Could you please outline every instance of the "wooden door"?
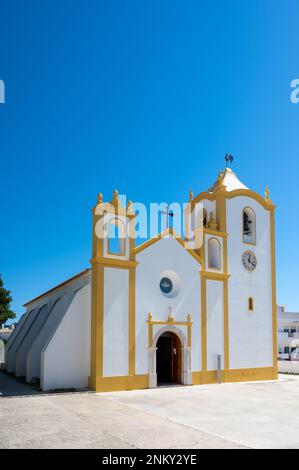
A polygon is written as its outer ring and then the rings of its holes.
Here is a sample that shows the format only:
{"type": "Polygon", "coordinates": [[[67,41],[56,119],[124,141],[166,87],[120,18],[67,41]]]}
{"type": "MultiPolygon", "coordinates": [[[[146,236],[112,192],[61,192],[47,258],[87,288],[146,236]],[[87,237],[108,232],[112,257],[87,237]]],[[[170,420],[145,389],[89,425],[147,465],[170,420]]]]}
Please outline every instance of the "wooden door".
{"type": "Polygon", "coordinates": [[[172,334],[171,337],[171,349],[172,371],[172,382],[175,383],[180,384],[181,382],[181,346],[179,338],[174,334],[172,334]]]}

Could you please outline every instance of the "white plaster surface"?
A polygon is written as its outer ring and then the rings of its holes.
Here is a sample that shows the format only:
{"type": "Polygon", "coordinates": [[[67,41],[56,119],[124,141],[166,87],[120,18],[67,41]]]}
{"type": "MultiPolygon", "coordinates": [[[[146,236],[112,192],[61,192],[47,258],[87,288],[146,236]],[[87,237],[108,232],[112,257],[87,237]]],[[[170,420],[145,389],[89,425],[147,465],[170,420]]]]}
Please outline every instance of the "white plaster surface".
{"type": "Polygon", "coordinates": [[[239,189],[248,189],[239,179],[235,173],[229,168],[226,168],[222,182],[223,185],[226,186],[226,190],[230,192],[231,191],[239,189]]]}
{"type": "Polygon", "coordinates": [[[278,361],[278,370],[280,373],[297,374],[299,375],[299,361],[280,361],[282,360],[278,361]]]}
{"type": "Polygon", "coordinates": [[[41,307],[30,327],[23,338],[16,351],[16,364],[15,373],[16,377],[26,376],[26,356],[29,349],[39,331],[46,320],[48,315],[51,310],[50,305],[46,304],[41,307]]]}
{"type": "Polygon", "coordinates": [[[12,333],[13,338],[12,339],[13,341],[9,345],[7,349],[6,360],[6,368],[9,373],[15,372],[16,368],[16,352],[18,347],[21,343],[26,334],[30,330],[31,326],[39,312],[42,307],[39,306],[29,311],[25,316],[23,323],[21,327],[16,333],[12,333]]]}
{"type": "Polygon", "coordinates": [[[169,313],[168,307],[172,305],[172,316],[179,321],[187,321],[187,315],[191,314],[193,323],[192,328],[192,348],[191,357],[192,370],[201,370],[201,338],[200,334],[201,328],[200,303],[200,278],[199,273],[200,265],[173,237],[161,239],[137,255],[138,265],[136,269],[136,374],[148,374],[148,326],[147,322],[149,311],[153,316],[153,320],[166,321],[169,313]],[[161,273],[168,269],[177,273],[181,281],[180,289],[177,297],[169,298],[161,293],[159,285],[161,273]]]}
{"type": "Polygon", "coordinates": [[[260,204],[251,198],[242,196],[227,200],[227,223],[229,232],[228,243],[228,270],[230,274],[228,291],[229,297],[229,327],[230,353],[230,368],[270,367],[273,365],[272,348],[272,309],[271,286],[270,215],[260,204]],[[242,211],[245,206],[253,208],[256,214],[256,228],[257,242],[256,246],[244,244],[242,238],[242,211]],[[257,269],[252,272],[247,272],[242,264],[242,253],[250,248],[257,256],[257,269]],[[248,297],[254,297],[254,311],[250,312],[248,308],[248,297]]]}
{"type": "Polygon", "coordinates": [[[27,312],[23,314],[15,327],[12,334],[11,334],[6,343],[6,351],[8,352],[17,335],[18,335],[23,325],[28,314],[28,312],[27,312]]]}
{"type": "Polygon", "coordinates": [[[43,348],[49,341],[58,327],[62,318],[74,297],[74,291],[66,293],[62,298],[57,299],[49,313],[49,314],[45,322],[41,327],[30,347],[26,355],[26,381],[29,382],[34,378],[40,379],[41,375],[41,353],[43,348]]]}
{"type": "Polygon", "coordinates": [[[224,339],[223,316],[223,283],[219,281],[207,280],[207,370],[217,370],[217,355],[221,355],[222,361],[222,367],[223,369],[224,351],[224,339]]]}
{"type": "Polygon", "coordinates": [[[91,311],[90,300],[91,302],[90,289],[90,283],[76,291],[74,298],[63,317],[58,327],[49,341],[43,348],[41,354],[41,389],[46,390],[65,388],[82,388],[87,387],[90,373],[90,331],[91,311]]]}
{"type": "Polygon", "coordinates": [[[104,343],[103,370],[104,376],[119,376],[128,375],[128,335],[129,303],[129,271],[126,269],[108,268],[104,268],[104,343]]]}

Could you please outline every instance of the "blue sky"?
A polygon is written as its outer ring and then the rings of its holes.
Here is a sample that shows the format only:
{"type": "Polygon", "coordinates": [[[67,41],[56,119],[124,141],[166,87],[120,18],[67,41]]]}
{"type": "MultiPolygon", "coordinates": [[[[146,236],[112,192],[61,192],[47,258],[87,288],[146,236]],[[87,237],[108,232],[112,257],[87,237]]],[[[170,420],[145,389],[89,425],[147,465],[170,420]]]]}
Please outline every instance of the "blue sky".
{"type": "Polygon", "coordinates": [[[263,194],[266,184],[270,186],[272,198],[277,205],[276,220],[278,301],[292,310],[299,310],[297,267],[299,261],[298,244],[299,105],[290,102],[290,82],[299,76],[298,36],[299,18],[299,1],[287,0],[283,2],[277,0],[159,1],[36,1],[2,0],[0,22],[0,77],[6,84],[6,103],[0,107],[1,206],[1,233],[0,267],[6,286],[13,292],[13,307],[19,315],[25,301],[89,266],[91,247],[91,209],[100,191],[109,201],[115,186],[130,199],[147,203],[162,201],[186,201],[190,187],[196,195],[211,184],[224,164],[223,157],[227,151],[235,155],[234,170],[246,185],[263,194]]]}

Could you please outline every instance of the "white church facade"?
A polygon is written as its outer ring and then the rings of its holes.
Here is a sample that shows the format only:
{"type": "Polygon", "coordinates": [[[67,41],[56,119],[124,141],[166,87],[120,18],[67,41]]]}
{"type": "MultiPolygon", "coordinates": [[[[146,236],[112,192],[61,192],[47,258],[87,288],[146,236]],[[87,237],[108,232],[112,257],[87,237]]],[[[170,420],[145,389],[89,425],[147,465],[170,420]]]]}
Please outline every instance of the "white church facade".
{"type": "Polygon", "coordinates": [[[6,370],[18,377],[26,377],[27,382],[38,382],[43,390],[90,388],[99,392],[157,387],[161,384],[177,383],[184,385],[215,383],[219,380],[219,365],[223,382],[259,380],[272,380],[277,378],[277,353],[274,206],[266,189],[265,198],[244,186],[230,168],[225,169],[211,188],[194,197],[190,194],[191,210],[199,202],[203,207],[202,245],[194,249],[186,248],[186,243],[170,228],[140,245],[135,247],[134,226],[135,213],[131,202],[123,208],[116,192],[110,204],[104,204],[101,196],[93,210],[93,232],[91,268],[25,304],[26,310],[6,345],[6,370]],[[109,234],[103,238],[95,236],[98,225],[114,226],[121,241],[115,249],[109,234]]]}

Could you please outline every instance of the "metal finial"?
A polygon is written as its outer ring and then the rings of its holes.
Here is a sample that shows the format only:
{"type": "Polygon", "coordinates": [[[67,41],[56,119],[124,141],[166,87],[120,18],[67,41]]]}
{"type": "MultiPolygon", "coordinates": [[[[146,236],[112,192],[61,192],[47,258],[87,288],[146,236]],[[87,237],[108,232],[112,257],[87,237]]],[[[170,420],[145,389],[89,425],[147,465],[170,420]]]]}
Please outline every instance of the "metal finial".
{"type": "Polygon", "coordinates": [[[134,213],[133,208],[133,202],[130,200],[128,203],[127,208],[127,212],[128,214],[132,214],[134,213]]]}
{"type": "Polygon", "coordinates": [[[168,316],[167,321],[169,322],[173,322],[174,320],[174,318],[172,314],[173,307],[171,306],[170,305],[167,309],[169,313],[168,316]]]}
{"type": "Polygon", "coordinates": [[[233,156],[227,153],[224,158],[226,162],[226,169],[228,166],[228,164],[233,162],[234,158],[233,156]]]}

